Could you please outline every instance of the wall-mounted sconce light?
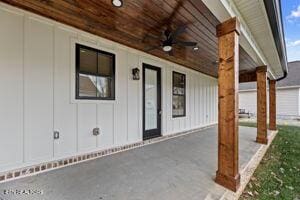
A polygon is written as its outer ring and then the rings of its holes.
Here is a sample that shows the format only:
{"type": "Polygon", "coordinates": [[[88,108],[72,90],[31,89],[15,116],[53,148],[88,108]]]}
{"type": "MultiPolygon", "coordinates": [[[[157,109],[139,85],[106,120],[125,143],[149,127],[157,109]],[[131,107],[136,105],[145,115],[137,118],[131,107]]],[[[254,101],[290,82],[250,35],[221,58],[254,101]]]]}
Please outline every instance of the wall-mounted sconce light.
{"type": "Polygon", "coordinates": [[[140,72],[139,68],[136,68],[132,69],[133,80],[140,80],[140,72]]]}

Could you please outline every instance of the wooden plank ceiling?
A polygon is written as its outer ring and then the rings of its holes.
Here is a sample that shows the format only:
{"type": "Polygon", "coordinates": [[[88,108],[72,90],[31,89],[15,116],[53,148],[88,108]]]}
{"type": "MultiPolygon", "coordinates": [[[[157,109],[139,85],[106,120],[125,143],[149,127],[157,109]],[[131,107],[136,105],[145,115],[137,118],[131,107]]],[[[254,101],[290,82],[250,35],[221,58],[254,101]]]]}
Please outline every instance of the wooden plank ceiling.
{"type": "MultiPolygon", "coordinates": [[[[212,76],[217,77],[217,50],[216,25],[220,23],[206,7],[201,0],[124,0],[124,5],[120,9],[112,6],[111,0],[0,0],[1,1],[46,17],[114,41],[136,49],[144,51],[148,48],[159,43],[159,41],[146,36],[148,35],[163,38],[162,34],[167,27],[174,29],[182,25],[187,25],[187,30],[178,39],[186,41],[198,42],[199,51],[194,51],[192,47],[181,47],[175,46],[172,57],[160,49],[147,52],[153,55],[185,66],[212,76]]],[[[244,72],[253,70],[257,65],[241,47],[240,49],[240,70],[244,72]]]]}

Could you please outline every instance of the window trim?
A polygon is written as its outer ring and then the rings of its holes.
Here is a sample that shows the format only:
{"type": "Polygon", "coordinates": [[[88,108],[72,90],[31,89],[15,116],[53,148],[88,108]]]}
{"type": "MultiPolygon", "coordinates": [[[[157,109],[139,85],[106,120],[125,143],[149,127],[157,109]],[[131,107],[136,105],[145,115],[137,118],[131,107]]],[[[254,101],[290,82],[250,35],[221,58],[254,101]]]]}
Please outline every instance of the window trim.
{"type": "MultiPolygon", "coordinates": [[[[116,99],[116,90],[115,86],[116,76],[115,71],[116,73],[116,54],[112,53],[98,49],[81,44],[77,43],[75,43],[75,55],[76,59],[75,64],[75,100],[107,100],[111,101],[116,99]],[[79,62],[80,60],[80,48],[82,48],[93,51],[97,52],[97,56],[99,53],[107,55],[112,56],[113,60],[112,65],[112,74],[111,76],[103,75],[98,74],[100,73],[95,73],[83,71],[80,70],[79,62]],[[109,78],[112,80],[111,91],[113,95],[111,96],[113,97],[85,97],[79,96],[79,74],[91,75],[93,76],[100,77],[109,78]]],[[[97,60],[97,69],[98,67],[98,58],[97,60]]]]}
{"type": "Polygon", "coordinates": [[[172,71],[172,118],[186,117],[186,74],[175,71],[172,71]],[[173,97],[174,95],[177,96],[184,96],[184,113],[181,115],[174,115],[173,110],[173,97]],[[182,95],[178,94],[174,94],[174,76],[176,74],[183,76],[182,75],[184,76],[184,94],[182,95]]]}

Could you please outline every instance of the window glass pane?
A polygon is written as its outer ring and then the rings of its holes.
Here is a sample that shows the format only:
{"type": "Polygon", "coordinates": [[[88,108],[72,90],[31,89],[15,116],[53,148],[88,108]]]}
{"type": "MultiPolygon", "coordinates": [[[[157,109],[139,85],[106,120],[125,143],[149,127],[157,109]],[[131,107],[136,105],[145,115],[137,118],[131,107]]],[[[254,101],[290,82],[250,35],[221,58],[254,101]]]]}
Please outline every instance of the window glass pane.
{"type": "Polygon", "coordinates": [[[173,87],[173,94],[178,95],[184,95],[185,93],[184,89],[185,90],[186,89],[178,87],[173,87]]]}
{"type": "Polygon", "coordinates": [[[112,75],[113,61],[113,56],[99,53],[98,56],[98,72],[99,74],[104,76],[108,76],[112,75]]]}
{"type": "Polygon", "coordinates": [[[95,51],[89,50],[84,48],[80,48],[79,53],[79,63],[80,71],[88,72],[93,73],[97,73],[97,52],[95,51]]]}
{"type": "Polygon", "coordinates": [[[115,95],[115,87],[114,70],[115,56],[111,54],[107,54],[96,49],[91,49],[87,47],[79,45],[76,47],[79,48],[76,52],[76,55],[78,59],[77,66],[78,71],[76,71],[78,79],[76,83],[76,96],[80,98],[81,97],[88,99],[114,99],[115,95]]]}
{"type": "Polygon", "coordinates": [[[172,100],[173,98],[172,109],[172,113],[174,117],[179,116],[185,116],[185,79],[185,75],[180,73],[174,72],[173,73],[173,95],[172,100]]]}
{"type": "Polygon", "coordinates": [[[185,76],[184,74],[174,73],[173,74],[173,86],[175,87],[184,88],[185,80],[185,76]]]}
{"type": "Polygon", "coordinates": [[[173,116],[181,116],[185,115],[184,110],[185,112],[185,98],[186,97],[182,96],[173,95],[173,106],[172,104],[173,110],[173,116]]]}
{"type": "Polygon", "coordinates": [[[97,92],[96,83],[96,77],[94,76],[82,74],[79,74],[79,96],[82,97],[96,97],[97,92]]]}
{"type": "Polygon", "coordinates": [[[97,77],[97,97],[101,97],[106,98],[113,97],[112,90],[112,82],[111,78],[99,77],[97,77]]]}

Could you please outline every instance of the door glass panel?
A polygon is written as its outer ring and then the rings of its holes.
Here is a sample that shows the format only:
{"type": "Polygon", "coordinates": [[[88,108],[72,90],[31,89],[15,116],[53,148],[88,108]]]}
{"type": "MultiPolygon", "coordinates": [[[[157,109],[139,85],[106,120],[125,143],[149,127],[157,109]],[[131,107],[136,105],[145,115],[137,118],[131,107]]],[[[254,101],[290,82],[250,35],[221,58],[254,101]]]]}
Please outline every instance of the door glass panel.
{"type": "Polygon", "coordinates": [[[149,69],[145,69],[145,130],[147,130],[156,129],[157,127],[157,81],[157,71],[149,69]]]}

